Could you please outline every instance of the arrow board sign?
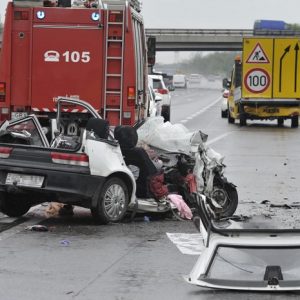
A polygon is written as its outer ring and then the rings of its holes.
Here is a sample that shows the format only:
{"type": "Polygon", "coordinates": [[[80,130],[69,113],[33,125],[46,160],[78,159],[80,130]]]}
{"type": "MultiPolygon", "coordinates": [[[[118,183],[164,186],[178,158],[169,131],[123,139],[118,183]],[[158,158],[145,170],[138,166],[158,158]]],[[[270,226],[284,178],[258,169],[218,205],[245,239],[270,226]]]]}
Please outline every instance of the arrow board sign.
{"type": "Polygon", "coordinates": [[[247,60],[246,63],[270,63],[269,59],[268,58],[263,49],[259,43],[257,43],[247,60]]]}

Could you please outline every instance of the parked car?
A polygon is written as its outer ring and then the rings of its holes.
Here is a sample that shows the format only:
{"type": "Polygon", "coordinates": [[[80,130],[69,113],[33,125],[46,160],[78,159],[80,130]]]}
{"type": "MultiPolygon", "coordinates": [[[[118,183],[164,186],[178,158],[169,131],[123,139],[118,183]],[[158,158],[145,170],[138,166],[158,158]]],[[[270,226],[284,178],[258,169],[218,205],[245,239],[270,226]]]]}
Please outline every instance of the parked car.
{"type": "Polygon", "coordinates": [[[228,101],[229,91],[228,89],[224,89],[223,92],[222,96],[221,113],[221,117],[223,118],[227,118],[228,112],[228,101]]]}
{"type": "Polygon", "coordinates": [[[148,82],[149,84],[153,89],[156,94],[162,98],[161,105],[161,116],[163,116],[165,121],[170,121],[170,116],[171,100],[171,96],[169,91],[165,85],[163,78],[161,75],[148,75],[148,82]]]}
{"type": "Polygon", "coordinates": [[[169,91],[174,91],[175,89],[175,87],[173,85],[173,75],[163,73],[162,76],[163,76],[163,80],[165,84],[169,91]]]}
{"type": "Polygon", "coordinates": [[[170,91],[174,91],[175,89],[173,85],[173,75],[171,74],[166,73],[159,71],[153,70],[152,74],[150,75],[159,75],[163,77],[163,82],[164,80],[165,85],[168,89],[170,91]]]}
{"type": "Polygon", "coordinates": [[[177,74],[173,75],[173,86],[176,88],[187,88],[187,82],[186,75],[180,74],[177,74]]]}
{"type": "Polygon", "coordinates": [[[148,85],[148,97],[149,99],[148,104],[149,102],[148,111],[148,116],[152,117],[157,116],[161,116],[162,97],[158,94],[155,93],[151,85],[148,85]]]}

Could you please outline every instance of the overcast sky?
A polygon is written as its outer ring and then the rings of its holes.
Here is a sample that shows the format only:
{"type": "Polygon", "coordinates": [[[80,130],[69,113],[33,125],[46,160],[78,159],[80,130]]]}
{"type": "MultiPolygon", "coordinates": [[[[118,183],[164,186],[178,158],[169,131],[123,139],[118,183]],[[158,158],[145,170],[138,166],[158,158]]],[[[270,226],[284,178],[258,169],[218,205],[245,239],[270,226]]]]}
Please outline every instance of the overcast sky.
{"type": "MultiPolygon", "coordinates": [[[[254,21],[258,19],[267,19],[282,20],[288,23],[300,23],[300,0],[143,0],[143,14],[145,22],[146,28],[199,28],[222,29],[249,29],[253,28],[254,21]]],[[[0,0],[0,12],[2,21],[5,13],[5,8],[8,0],[0,0]]],[[[165,54],[159,56],[159,61],[168,59],[170,61],[175,55],[165,54]]],[[[184,58],[187,55],[181,54],[180,57],[184,58]]]]}
{"type": "Polygon", "coordinates": [[[236,29],[252,29],[255,20],[260,19],[282,20],[288,23],[300,23],[300,17],[299,13],[300,5],[300,0],[143,0],[143,11],[146,27],[177,28],[212,28],[221,29],[225,28],[236,29]]]}

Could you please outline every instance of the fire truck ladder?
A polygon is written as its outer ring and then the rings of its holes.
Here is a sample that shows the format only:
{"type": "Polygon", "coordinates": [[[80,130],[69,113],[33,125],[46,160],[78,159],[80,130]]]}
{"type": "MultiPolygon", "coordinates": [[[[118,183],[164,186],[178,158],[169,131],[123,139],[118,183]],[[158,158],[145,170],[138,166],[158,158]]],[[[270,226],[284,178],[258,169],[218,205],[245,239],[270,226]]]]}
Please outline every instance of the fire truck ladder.
{"type": "Polygon", "coordinates": [[[126,6],[116,1],[115,3],[107,6],[106,23],[107,24],[105,33],[106,43],[105,70],[105,74],[104,117],[110,121],[110,124],[115,126],[121,124],[123,111],[123,70],[124,66],[123,62],[124,54],[125,21],[126,15],[126,6]]]}

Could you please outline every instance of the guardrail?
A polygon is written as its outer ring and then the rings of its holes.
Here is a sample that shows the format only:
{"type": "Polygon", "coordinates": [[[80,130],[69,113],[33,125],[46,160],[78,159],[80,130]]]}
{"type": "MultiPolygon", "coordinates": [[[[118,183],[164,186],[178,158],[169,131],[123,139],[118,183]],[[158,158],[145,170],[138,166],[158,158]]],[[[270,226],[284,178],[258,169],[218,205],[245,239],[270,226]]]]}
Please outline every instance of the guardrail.
{"type": "Polygon", "coordinates": [[[231,37],[240,36],[250,36],[254,35],[263,36],[261,35],[268,36],[300,36],[300,30],[276,30],[258,29],[254,30],[250,29],[172,29],[168,28],[164,29],[152,28],[148,28],[146,31],[146,35],[150,36],[153,35],[161,36],[164,35],[187,35],[210,36],[233,36],[231,37]]]}
{"type": "Polygon", "coordinates": [[[162,35],[190,35],[209,36],[252,36],[253,34],[253,30],[245,29],[167,29],[169,28],[163,29],[150,28],[146,29],[146,36],[157,35],[155,36],[162,35]]]}

